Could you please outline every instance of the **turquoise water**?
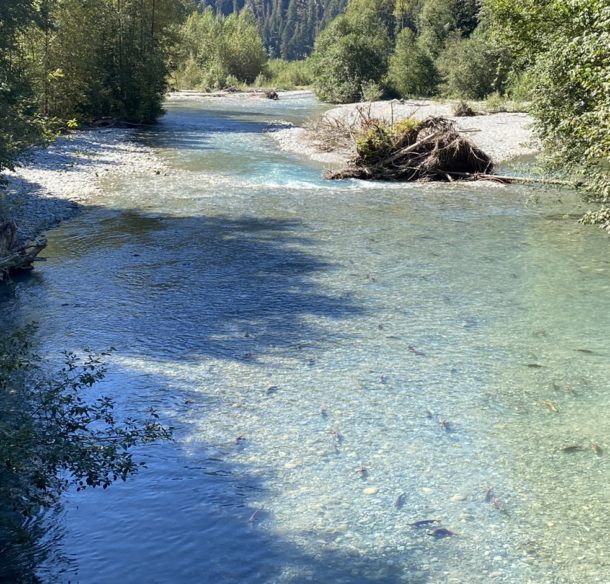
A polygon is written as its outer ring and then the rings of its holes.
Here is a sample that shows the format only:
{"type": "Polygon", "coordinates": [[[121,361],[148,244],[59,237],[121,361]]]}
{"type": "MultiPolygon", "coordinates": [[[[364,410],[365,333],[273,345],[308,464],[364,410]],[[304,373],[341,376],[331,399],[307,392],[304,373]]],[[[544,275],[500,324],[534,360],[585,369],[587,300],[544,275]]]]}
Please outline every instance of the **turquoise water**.
{"type": "Polygon", "coordinates": [[[159,127],[140,135],[170,166],[166,176],[135,176],[108,183],[107,192],[78,217],[51,233],[48,261],[1,302],[17,322],[39,321],[42,352],[52,354],[64,349],[117,347],[100,390],[116,397],[123,412],[138,415],[152,405],[177,429],[175,442],[150,446],[138,453],[148,466],[136,478],[107,490],[68,494],[64,500],[62,552],[68,557],[58,580],[84,583],[302,583],[609,583],[610,499],[610,362],[609,259],[607,235],[575,223],[578,206],[570,194],[550,190],[482,185],[392,185],[322,181],[322,166],[280,151],[265,131],[284,121],[299,123],[319,108],[308,97],[272,101],[236,98],[171,104],[159,127]]]}

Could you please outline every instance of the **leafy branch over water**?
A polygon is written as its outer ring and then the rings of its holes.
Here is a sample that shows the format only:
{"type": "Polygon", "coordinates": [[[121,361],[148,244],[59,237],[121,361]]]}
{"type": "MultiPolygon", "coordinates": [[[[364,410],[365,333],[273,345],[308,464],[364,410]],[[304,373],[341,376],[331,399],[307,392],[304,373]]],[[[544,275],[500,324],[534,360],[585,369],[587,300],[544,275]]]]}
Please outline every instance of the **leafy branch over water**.
{"type": "Polygon", "coordinates": [[[51,508],[66,489],[73,485],[79,490],[89,487],[107,487],[118,479],[125,480],[143,465],[134,460],[132,450],[135,446],[171,437],[172,429],[161,424],[157,412],[150,410],[146,419],[117,418],[114,401],[106,396],[91,397],[88,391],[107,373],[103,360],[108,354],[85,351],[83,357],[70,352],[64,353],[63,366],[53,374],[48,374],[43,360],[32,351],[29,341],[35,327],[29,326],[0,342],[0,556],[7,556],[23,534],[23,530],[29,519],[42,510],[51,508]]]}

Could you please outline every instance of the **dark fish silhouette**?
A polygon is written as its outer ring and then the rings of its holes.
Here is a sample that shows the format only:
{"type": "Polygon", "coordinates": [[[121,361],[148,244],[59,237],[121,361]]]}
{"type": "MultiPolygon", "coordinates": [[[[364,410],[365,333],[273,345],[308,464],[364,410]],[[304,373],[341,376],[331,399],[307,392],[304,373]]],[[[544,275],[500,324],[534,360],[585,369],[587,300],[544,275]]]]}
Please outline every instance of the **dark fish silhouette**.
{"type": "Polygon", "coordinates": [[[451,422],[443,418],[439,420],[439,424],[441,428],[447,432],[451,432],[453,428],[452,427],[451,422]]]}
{"type": "Polygon", "coordinates": [[[398,510],[402,508],[404,505],[406,501],[406,495],[403,491],[397,498],[394,503],[394,507],[398,510]]]}
{"type": "Polygon", "coordinates": [[[426,356],[426,353],[423,352],[419,350],[412,345],[408,345],[408,350],[416,355],[421,356],[426,356]]]}
{"type": "Polygon", "coordinates": [[[432,536],[436,539],[442,539],[448,537],[455,536],[456,534],[457,533],[451,531],[451,530],[444,528],[437,528],[428,534],[432,536]]]}

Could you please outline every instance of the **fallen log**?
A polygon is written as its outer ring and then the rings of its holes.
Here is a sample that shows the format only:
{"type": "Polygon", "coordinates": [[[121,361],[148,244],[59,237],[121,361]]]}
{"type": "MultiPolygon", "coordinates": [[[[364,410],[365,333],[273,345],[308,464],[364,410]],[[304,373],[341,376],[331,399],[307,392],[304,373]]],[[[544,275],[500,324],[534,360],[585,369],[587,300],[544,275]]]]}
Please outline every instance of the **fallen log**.
{"type": "Polygon", "coordinates": [[[450,174],[456,178],[466,180],[487,180],[505,184],[544,184],[562,186],[577,188],[583,186],[577,181],[571,181],[549,178],[527,177],[508,175],[503,175],[479,173],[466,173],[454,172],[450,174]]]}
{"type": "Polygon", "coordinates": [[[15,222],[10,220],[0,222],[0,257],[10,252],[16,245],[16,232],[17,230],[15,222]]]}
{"type": "Polygon", "coordinates": [[[47,243],[43,237],[33,242],[31,242],[15,250],[10,254],[0,258],[0,273],[6,274],[16,271],[32,269],[32,263],[39,261],[45,261],[45,258],[39,258],[38,254],[46,247],[47,243]]]}

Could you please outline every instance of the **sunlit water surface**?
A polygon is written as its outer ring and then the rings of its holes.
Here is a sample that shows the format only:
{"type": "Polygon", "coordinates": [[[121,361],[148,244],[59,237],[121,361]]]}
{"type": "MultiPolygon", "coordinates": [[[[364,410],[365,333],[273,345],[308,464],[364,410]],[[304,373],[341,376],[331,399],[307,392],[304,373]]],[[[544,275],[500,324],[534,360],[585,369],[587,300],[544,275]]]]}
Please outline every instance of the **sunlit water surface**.
{"type": "Polygon", "coordinates": [[[47,263],[1,302],[18,324],[37,320],[42,352],[115,347],[110,373],[99,390],[118,398],[122,412],[141,416],[152,405],[176,428],[176,441],[143,448],[138,456],[149,465],[135,479],[108,489],[65,496],[63,552],[71,559],[58,580],[84,583],[264,583],[268,582],[569,583],[610,582],[610,368],[609,251],[607,235],[575,224],[576,203],[568,194],[527,188],[480,185],[391,185],[322,181],[322,167],[280,151],[265,131],[281,120],[299,123],[319,107],[303,96],[275,102],[237,97],[171,104],[159,127],[140,135],[169,165],[168,174],[139,176],[111,183],[95,205],[51,234],[47,263]]]}

